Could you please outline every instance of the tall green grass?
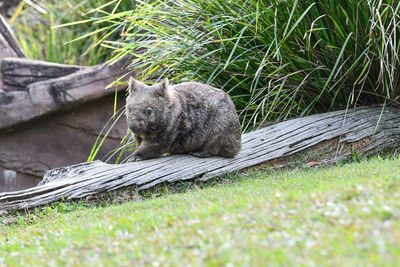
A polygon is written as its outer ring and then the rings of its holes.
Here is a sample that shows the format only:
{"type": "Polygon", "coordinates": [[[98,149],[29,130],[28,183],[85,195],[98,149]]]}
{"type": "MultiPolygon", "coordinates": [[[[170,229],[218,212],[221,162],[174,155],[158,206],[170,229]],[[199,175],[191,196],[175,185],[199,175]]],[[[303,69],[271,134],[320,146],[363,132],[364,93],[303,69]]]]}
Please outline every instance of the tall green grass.
{"type": "MultiPolygon", "coordinates": [[[[106,22],[94,24],[90,23],[82,24],[84,23],[75,24],[68,27],[58,27],[59,25],[104,16],[105,12],[110,12],[116,7],[116,11],[120,11],[133,8],[134,0],[113,1],[108,7],[104,7],[104,10],[96,10],[99,4],[98,0],[77,0],[55,1],[42,0],[30,1],[23,0],[10,21],[18,40],[26,54],[29,58],[68,64],[91,65],[98,64],[107,60],[112,57],[111,51],[104,47],[100,47],[95,50],[89,49],[92,44],[102,38],[102,32],[97,30],[102,29],[111,23],[106,22]],[[83,35],[89,34],[95,32],[97,34],[92,34],[87,38],[82,38],[72,44],[71,41],[83,35]]],[[[118,36],[113,34],[112,38],[117,40],[118,36]]]]}
{"type": "Polygon", "coordinates": [[[362,105],[391,102],[400,103],[399,73],[399,2],[386,0],[310,1],[289,0],[285,1],[226,0],[155,0],[151,1],[137,1],[135,10],[106,14],[101,18],[93,18],[93,22],[110,21],[104,32],[119,32],[123,38],[120,42],[114,39],[104,40],[102,44],[114,50],[114,59],[127,54],[133,55],[132,65],[140,71],[140,79],[154,80],[167,76],[175,83],[188,80],[197,80],[223,89],[229,93],[237,107],[245,130],[260,126],[265,122],[285,119],[291,117],[362,105]]]}

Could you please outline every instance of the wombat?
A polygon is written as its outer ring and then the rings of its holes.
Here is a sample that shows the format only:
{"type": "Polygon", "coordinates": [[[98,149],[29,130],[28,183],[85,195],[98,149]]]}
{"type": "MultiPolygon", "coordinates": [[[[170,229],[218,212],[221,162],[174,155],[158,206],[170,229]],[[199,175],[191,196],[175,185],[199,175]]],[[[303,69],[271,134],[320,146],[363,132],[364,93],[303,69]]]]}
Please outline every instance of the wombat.
{"type": "Polygon", "coordinates": [[[241,129],[238,116],[233,103],[229,96],[223,91],[214,87],[196,82],[186,82],[170,86],[167,78],[160,83],[150,86],[136,80],[131,77],[129,81],[129,94],[126,100],[126,111],[128,126],[134,134],[138,147],[137,151],[133,155],[134,161],[159,157],[166,153],[175,154],[188,153],[198,157],[208,157],[216,155],[224,157],[234,157],[239,151],[241,147],[241,129]]]}

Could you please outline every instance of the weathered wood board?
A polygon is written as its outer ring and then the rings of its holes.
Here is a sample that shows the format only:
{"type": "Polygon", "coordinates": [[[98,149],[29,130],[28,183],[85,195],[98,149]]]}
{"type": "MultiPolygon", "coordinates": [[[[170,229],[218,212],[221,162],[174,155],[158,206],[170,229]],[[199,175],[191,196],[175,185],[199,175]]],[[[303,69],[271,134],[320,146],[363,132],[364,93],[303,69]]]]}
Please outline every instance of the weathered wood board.
{"type": "Polygon", "coordinates": [[[28,85],[37,82],[61,77],[69,75],[87,68],[82,66],[70,65],[35,60],[13,57],[15,58],[4,58],[1,62],[1,73],[3,77],[3,90],[7,91],[22,90],[26,90],[28,85]]]}
{"type": "Polygon", "coordinates": [[[6,129],[19,124],[53,112],[77,106],[87,102],[95,100],[118,90],[124,90],[127,86],[121,85],[105,90],[106,86],[110,84],[118,78],[131,71],[126,67],[127,59],[123,59],[112,65],[104,65],[84,68],[71,74],[57,78],[36,82],[28,85],[26,90],[20,91],[0,92],[0,130],[6,129]]]}
{"type": "Polygon", "coordinates": [[[107,191],[115,190],[122,187],[136,185],[140,189],[146,189],[163,182],[173,182],[181,180],[196,179],[204,181],[220,175],[297,153],[327,140],[338,139],[337,146],[337,157],[347,157],[355,150],[361,153],[374,153],[388,148],[392,149],[400,146],[400,109],[392,107],[365,107],[343,111],[339,111],[305,117],[281,122],[247,134],[242,135],[243,146],[237,157],[229,159],[217,157],[207,158],[198,158],[188,155],[175,155],[144,161],[134,162],[118,165],[106,164],[99,161],[79,164],[63,168],[54,169],[46,173],[42,182],[37,187],[15,192],[0,193],[0,208],[5,210],[29,208],[47,204],[62,199],[76,199],[107,191]]]}

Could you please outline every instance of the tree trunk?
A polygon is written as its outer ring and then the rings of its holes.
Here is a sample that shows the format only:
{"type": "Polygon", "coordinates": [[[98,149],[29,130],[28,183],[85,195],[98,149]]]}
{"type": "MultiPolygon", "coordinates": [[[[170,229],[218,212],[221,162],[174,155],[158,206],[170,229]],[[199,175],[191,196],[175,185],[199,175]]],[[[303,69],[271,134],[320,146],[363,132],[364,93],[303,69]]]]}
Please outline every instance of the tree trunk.
{"type": "Polygon", "coordinates": [[[242,149],[236,157],[231,159],[218,157],[206,158],[198,158],[188,155],[175,155],[149,160],[129,163],[118,165],[106,164],[99,161],[83,163],[63,168],[52,169],[45,174],[43,180],[37,187],[15,192],[0,193],[0,208],[5,210],[30,208],[46,204],[63,199],[67,200],[81,198],[102,192],[114,190],[127,186],[136,185],[139,190],[149,188],[163,182],[173,182],[181,180],[194,179],[204,181],[220,175],[263,163],[283,158],[304,151],[311,150],[322,154],[321,149],[329,148],[335,152],[334,156],[323,160],[331,162],[337,159],[344,159],[355,153],[370,154],[390,149],[400,148],[400,109],[392,107],[364,107],[345,111],[338,111],[295,119],[275,124],[242,136],[242,149]]]}

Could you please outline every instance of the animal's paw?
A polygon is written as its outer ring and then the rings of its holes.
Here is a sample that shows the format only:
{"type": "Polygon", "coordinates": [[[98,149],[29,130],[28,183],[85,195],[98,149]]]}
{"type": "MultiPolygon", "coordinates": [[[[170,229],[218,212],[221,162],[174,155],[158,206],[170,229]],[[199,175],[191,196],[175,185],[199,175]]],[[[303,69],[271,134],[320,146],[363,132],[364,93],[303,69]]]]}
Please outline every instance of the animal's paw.
{"type": "Polygon", "coordinates": [[[133,156],[135,157],[132,157],[131,161],[133,162],[145,160],[144,159],[139,157],[133,156]]]}
{"type": "Polygon", "coordinates": [[[196,151],[188,153],[194,156],[204,158],[213,156],[211,154],[205,151],[196,151]]]}
{"type": "Polygon", "coordinates": [[[141,161],[147,159],[140,153],[135,152],[132,156],[133,157],[129,160],[133,162],[136,161],[141,161]]]}

